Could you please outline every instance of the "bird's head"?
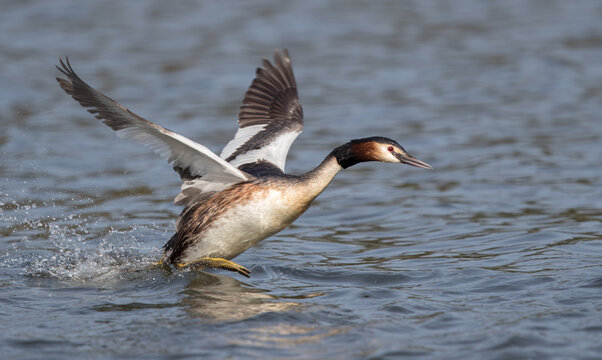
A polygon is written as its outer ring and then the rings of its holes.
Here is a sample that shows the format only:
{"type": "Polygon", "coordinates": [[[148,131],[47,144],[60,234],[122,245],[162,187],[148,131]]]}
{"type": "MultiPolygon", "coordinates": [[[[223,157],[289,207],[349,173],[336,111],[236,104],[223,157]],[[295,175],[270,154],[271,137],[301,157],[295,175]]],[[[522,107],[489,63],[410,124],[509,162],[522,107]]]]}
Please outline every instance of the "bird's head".
{"type": "Polygon", "coordinates": [[[430,165],[410,155],[400,144],[393,140],[383,137],[370,137],[368,138],[356,139],[349,142],[336,148],[333,153],[341,167],[346,168],[361,162],[376,161],[394,163],[401,163],[410,165],[421,168],[432,169],[430,165]]]}

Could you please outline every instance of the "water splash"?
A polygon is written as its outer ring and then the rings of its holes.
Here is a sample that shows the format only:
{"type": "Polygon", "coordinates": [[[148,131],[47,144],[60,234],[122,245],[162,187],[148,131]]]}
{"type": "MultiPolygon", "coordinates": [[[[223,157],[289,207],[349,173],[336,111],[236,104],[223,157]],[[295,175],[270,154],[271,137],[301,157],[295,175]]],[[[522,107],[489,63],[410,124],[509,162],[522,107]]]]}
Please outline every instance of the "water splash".
{"type": "Polygon", "coordinates": [[[52,254],[35,254],[24,271],[24,275],[33,276],[48,276],[64,280],[107,280],[111,278],[118,278],[122,273],[141,269],[150,266],[157,258],[159,250],[146,242],[139,240],[137,233],[139,229],[135,227],[130,231],[123,231],[110,229],[107,234],[96,241],[90,241],[85,237],[77,234],[73,234],[71,230],[58,226],[51,227],[53,249],[51,249],[52,254]]]}
{"type": "Polygon", "coordinates": [[[41,216],[35,212],[37,205],[27,204],[14,201],[1,203],[0,221],[13,223],[7,234],[9,239],[5,252],[0,258],[0,267],[19,269],[19,274],[28,277],[39,277],[54,278],[58,280],[73,281],[107,280],[113,278],[119,278],[121,274],[150,267],[160,254],[160,245],[165,237],[163,224],[158,226],[153,224],[146,226],[131,225],[118,228],[108,224],[106,219],[98,218],[90,222],[86,216],[71,214],[58,218],[41,216]],[[159,227],[163,230],[158,232],[159,227]]]}

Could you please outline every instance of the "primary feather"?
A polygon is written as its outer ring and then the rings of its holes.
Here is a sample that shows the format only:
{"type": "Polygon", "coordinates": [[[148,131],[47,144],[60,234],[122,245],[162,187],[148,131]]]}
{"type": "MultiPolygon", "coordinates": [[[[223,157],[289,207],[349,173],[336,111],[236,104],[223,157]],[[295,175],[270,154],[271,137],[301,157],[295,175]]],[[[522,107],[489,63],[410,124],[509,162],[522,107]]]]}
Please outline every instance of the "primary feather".
{"type": "Polygon", "coordinates": [[[274,53],[274,66],[265,58],[262,63],[263,67],[256,70],[256,77],[245,94],[239,115],[239,128],[234,138],[224,148],[220,156],[235,167],[248,169],[255,163],[269,163],[284,172],[287,154],[290,147],[303,128],[303,111],[298,99],[297,88],[288,51],[284,49],[282,53],[276,49],[274,53]]]}
{"type": "Polygon", "coordinates": [[[75,73],[67,58],[66,63],[60,60],[61,67],[56,66],[68,79],[56,78],[62,88],[91,113],[115,131],[118,136],[130,139],[145,145],[166,158],[180,175],[184,181],[182,192],[176,197],[175,202],[179,204],[186,205],[193,201],[222,190],[235,183],[248,180],[252,177],[235,167],[212,152],[204,146],[142,118],[128,109],[88,85],[75,73]],[[198,186],[192,191],[187,181],[198,179],[198,186]]]}

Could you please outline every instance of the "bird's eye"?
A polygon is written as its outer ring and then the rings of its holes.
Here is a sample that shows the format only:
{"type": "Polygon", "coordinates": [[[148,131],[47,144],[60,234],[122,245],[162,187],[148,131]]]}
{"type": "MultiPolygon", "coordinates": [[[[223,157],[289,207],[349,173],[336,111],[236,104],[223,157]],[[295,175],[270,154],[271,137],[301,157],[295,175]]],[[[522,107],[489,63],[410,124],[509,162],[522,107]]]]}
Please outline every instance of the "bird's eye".
{"type": "Polygon", "coordinates": [[[393,146],[390,146],[386,149],[390,152],[393,152],[394,148],[393,146]]]}

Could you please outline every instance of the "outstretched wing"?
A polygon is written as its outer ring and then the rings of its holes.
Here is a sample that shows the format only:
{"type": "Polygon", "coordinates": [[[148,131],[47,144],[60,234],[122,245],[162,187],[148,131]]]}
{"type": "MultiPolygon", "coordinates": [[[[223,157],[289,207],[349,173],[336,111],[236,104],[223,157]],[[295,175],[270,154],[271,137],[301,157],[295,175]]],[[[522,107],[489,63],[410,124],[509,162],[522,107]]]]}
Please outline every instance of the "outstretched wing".
{"type": "Polygon", "coordinates": [[[190,188],[188,191],[190,196],[185,196],[184,191],[174,200],[180,204],[187,204],[193,197],[198,198],[201,192],[215,192],[232,184],[250,179],[244,173],[219,157],[204,146],[142,118],[123,106],[88,85],[74,72],[67,57],[65,64],[60,58],[60,67],[56,66],[68,79],[56,78],[63,90],[70,95],[91,113],[110,127],[121,137],[131,139],[148,147],[167,158],[185,182],[182,189],[187,182],[195,180],[201,182],[203,186],[194,188],[198,190],[192,194],[190,188]]]}
{"type": "Polygon", "coordinates": [[[225,147],[219,156],[237,168],[253,173],[262,167],[265,172],[265,164],[279,172],[284,172],[286,157],[291,144],[301,132],[303,127],[303,111],[298,99],[296,84],[288,51],[284,49],[282,53],[276,49],[274,53],[274,66],[267,59],[263,59],[262,68],[257,69],[255,78],[246,93],[239,114],[239,128],[234,138],[225,147]]]}

